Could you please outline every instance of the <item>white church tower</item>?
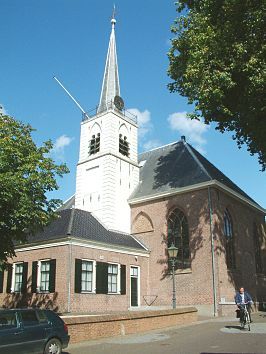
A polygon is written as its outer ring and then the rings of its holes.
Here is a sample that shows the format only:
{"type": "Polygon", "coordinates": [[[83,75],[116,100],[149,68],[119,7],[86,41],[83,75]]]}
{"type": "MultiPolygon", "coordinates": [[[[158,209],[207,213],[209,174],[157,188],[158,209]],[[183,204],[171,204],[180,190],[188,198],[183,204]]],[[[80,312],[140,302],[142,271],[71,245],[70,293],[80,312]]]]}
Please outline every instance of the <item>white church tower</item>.
{"type": "Polygon", "coordinates": [[[120,90],[117,59],[115,35],[115,27],[116,21],[113,16],[111,22],[112,26],[100,99],[99,105],[95,116],[91,117],[85,117],[81,124],[81,131],[79,161],[77,165],[76,191],[75,198],[75,207],[81,209],[89,211],[95,216],[109,229],[130,233],[130,208],[127,200],[139,181],[139,171],[137,155],[137,125],[136,118],[124,109],[124,104],[120,94],[120,90]]]}

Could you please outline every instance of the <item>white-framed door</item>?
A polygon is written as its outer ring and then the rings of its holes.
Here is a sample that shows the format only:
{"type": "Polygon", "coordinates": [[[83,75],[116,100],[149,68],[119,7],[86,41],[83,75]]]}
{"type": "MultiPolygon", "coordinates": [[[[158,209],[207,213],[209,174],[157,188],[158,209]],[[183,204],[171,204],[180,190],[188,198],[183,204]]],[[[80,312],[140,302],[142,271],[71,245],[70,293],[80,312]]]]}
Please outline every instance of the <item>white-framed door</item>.
{"type": "Polygon", "coordinates": [[[130,266],[130,307],[136,307],[140,306],[140,267],[138,266],[130,266]]]}

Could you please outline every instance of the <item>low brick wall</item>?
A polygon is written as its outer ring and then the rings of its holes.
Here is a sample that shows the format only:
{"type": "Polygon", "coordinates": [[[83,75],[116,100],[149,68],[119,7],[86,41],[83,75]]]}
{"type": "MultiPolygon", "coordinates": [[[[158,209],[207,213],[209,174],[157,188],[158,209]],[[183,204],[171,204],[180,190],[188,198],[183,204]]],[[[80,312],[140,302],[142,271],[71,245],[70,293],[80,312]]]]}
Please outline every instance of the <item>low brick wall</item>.
{"type": "Polygon", "coordinates": [[[163,328],[190,323],[197,321],[197,309],[193,307],[189,307],[185,308],[181,308],[173,310],[145,311],[138,311],[115,314],[90,316],[62,317],[68,327],[70,338],[70,343],[75,343],[87,340],[95,339],[99,338],[117,336],[143,332],[155,329],[163,328]]]}

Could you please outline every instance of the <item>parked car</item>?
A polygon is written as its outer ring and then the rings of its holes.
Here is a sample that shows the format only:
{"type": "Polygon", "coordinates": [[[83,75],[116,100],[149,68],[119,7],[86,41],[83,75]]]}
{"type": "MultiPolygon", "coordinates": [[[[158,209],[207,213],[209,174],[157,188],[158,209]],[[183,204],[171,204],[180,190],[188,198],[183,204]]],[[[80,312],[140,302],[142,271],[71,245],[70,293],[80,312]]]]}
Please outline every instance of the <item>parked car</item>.
{"type": "Polygon", "coordinates": [[[36,309],[0,309],[0,354],[31,354],[35,353],[50,354],[59,354],[62,352],[62,348],[67,348],[70,338],[67,327],[63,320],[54,312],[50,310],[36,309]]]}

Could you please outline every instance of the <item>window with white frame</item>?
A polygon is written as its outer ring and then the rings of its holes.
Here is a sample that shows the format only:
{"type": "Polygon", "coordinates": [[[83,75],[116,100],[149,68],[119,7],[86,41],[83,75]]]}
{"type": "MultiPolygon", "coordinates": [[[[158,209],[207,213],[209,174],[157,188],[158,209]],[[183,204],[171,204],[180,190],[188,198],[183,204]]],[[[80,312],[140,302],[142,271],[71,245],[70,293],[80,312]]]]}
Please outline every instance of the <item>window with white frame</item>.
{"type": "Polygon", "coordinates": [[[92,292],[93,290],[93,263],[92,261],[82,260],[81,269],[81,291],[84,292],[92,292]]]}
{"type": "Polygon", "coordinates": [[[13,285],[12,287],[14,292],[21,292],[22,288],[23,278],[23,263],[16,263],[14,264],[13,273],[13,285]]]}
{"type": "Polygon", "coordinates": [[[50,260],[39,261],[39,291],[42,292],[47,292],[49,291],[50,273],[50,260]]]}
{"type": "Polygon", "coordinates": [[[119,268],[117,264],[108,264],[108,293],[118,293],[119,289],[118,288],[119,270],[119,268]]]}

